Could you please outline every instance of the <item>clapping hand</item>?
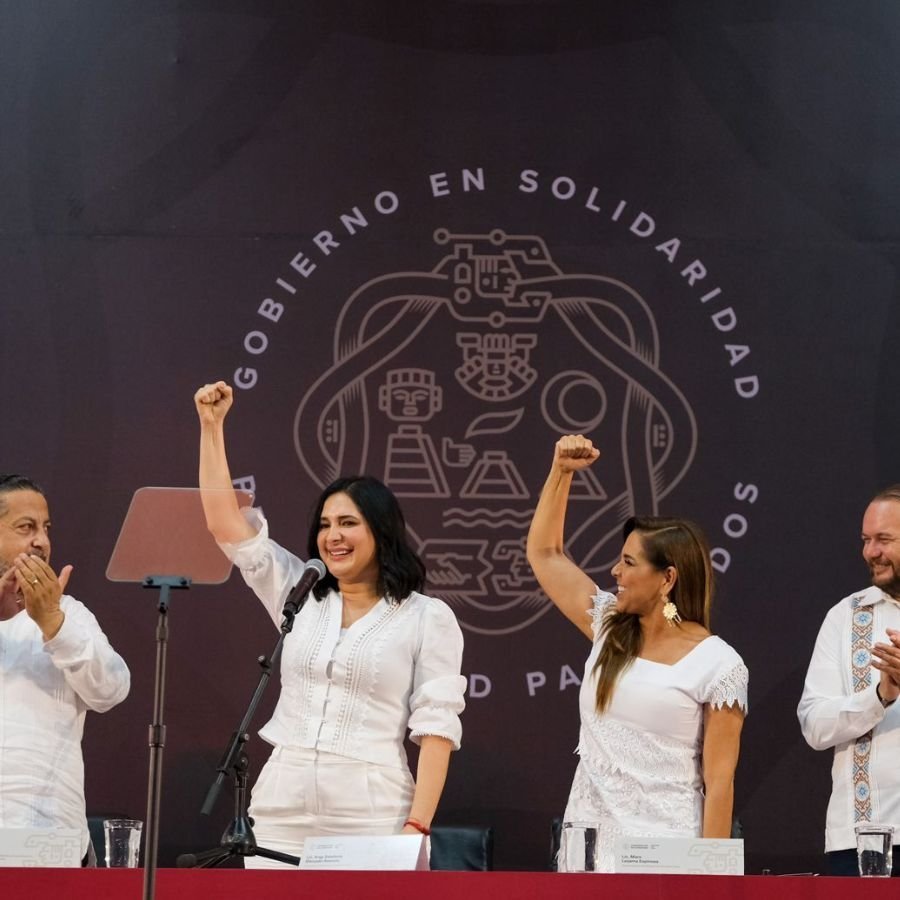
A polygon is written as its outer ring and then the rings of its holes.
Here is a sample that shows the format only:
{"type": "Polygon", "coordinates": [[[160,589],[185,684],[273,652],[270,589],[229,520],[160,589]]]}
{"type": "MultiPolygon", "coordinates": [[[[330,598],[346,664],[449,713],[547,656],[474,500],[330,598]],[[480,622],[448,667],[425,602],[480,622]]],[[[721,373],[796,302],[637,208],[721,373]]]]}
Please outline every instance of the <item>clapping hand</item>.
{"type": "Polygon", "coordinates": [[[5,621],[12,618],[22,610],[24,601],[20,593],[15,568],[11,565],[0,577],[0,621],[5,621]]]}
{"type": "Polygon", "coordinates": [[[20,554],[13,563],[13,569],[22,603],[28,615],[38,626],[47,641],[55,636],[62,625],[65,615],[60,607],[60,600],[72,571],[72,565],[65,565],[58,576],[46,561],[36,555],[20,554]]]}
{"type": "Polygon", "coordinates": [[[888,643],[878,642],[871,648],[871,665],[881,673],[881,677],[879,685],[879,694],[884,702],[893,702],[900,694],[900,630],[892,629],[887,629],[888,643]]]}

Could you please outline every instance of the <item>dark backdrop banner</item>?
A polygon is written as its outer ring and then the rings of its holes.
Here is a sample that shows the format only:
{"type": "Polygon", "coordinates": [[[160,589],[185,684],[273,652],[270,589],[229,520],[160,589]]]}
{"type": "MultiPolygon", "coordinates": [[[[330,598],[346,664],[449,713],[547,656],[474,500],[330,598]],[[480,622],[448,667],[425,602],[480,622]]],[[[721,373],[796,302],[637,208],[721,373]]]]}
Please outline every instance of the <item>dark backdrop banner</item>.
{"type": "MultiPolygon", "coordinates": [[[[524,558],[524,534],[560,432],[589,433],[604,457],[576,483],[568,524],[570,554],[608,588],[622,520],[633,512],[690,515],[708,531],[719,577],[713,627],[742,653],[751,670],[751,704],[738,775],[736,812],[745,829],[748,871],[818,868],[831,757],[805,747],[794,714],[813,640],[826,608],[867,580],[858,553],[859,518],[869,495],[899,476],[895,361],[900,331],[897,298],[900,14],[893,3],[843,3],[311,2],[129,0],[3,4],[0,38],[0,263],[3,273],[1,470],[26,470],[48,487],[55,518],[55,561],[75,563],[71,591],[94,610],[135,674],[131,698],[113,713],[89,717],[85,738],[89,810],[143,814],[154,655],[155,595],[104,579],[104,569],[135,488],[196,483],[196,428],[191,396],[199,384],[222,377],[238,388],[228,430],[235,481],[255,491],[278,540],[300,551],[316,491],[338,473],[369,471],[395,488],[429,568],[431,591],[451,603],[466,631],[464,749],[454,758],[439,821],[494,825],[498,867],[546,869],[551,819],[561,813],[576,760],[578,684],[588,646],[539,591],[524,558]]],[[[274,631],[238,577],[218,588],[198,587],[172,598],[161,862],[216,842],[232,811],[225,797],[208,820],[198,814],[221,751],[256,683],[256,656],[271,647],[274,631]]],[[[268,752],[257,737],[249,747],[255,773],[268,752]]]]}

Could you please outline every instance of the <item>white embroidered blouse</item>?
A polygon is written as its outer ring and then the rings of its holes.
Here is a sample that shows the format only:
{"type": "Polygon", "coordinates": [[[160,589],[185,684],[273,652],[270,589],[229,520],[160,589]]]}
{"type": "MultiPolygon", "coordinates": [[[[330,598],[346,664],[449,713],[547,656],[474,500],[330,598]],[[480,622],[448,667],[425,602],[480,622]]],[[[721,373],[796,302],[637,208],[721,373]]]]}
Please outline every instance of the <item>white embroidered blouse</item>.
{"type": "Polygon", "coordinates": [[[578,764],[564,820],[597,825],[600,831],[601,867],[612,872],[615,836],[698,836],[702,833],[703,789],[700,763],[703,735],[704,705],[719,707],[735,705],[747,710],[748,671],[739,654],[717,636],[707,637],[673,666],[637,658],[617,682],[610,705],[602,716],[596,712],[596,677],[592,672],[602,644],[600,632],[603,616],[616,601],[612,595],[600,591],[594,599],[593,620],[594,644],[586,663],[579,701],[581,720],[578,764]]]}
{"type": "MultiPolygon", "coordinates": [[[[341,633],[342,600],[333,590],[320,602],[311,595],[295,619],[293,630],[285,640],[281,663],[282,690],[272,718],[259,732],[269,744],[316,749],[378,764],[401,768],[407,766],[403,740],[408,727],[416,744],[425,734],[447,738],[458,750],[461,736],[460,714],[464,707],[465,678],[460,675],[463,637],[453,612],[443,601],[414,592],[399,605],[382,599],[365,615],[341,633]]],[[[247,513],[249,521],[259,528],[257,535],[241,543],[220,545],[263,603],[276,626],[281,627],[283,602],[302,572],[304,562],[269,538],[267,522],[257,509],[247,513]]]]}
{"type": "Polygon", "coordinates": [[[87,851],[89,839],[85,810],[83,757],[81,746],[86,710],[105,712],[126,698],[130,687],[130,673],[123,659],[111,646],[93,614],[75,598],[64,594],[59,601],[66,618],[56,636],[45,642],[37,625],[23,610],[0,624],[0,828],[72,828],[81,830],[81,855],[87,851]]]}

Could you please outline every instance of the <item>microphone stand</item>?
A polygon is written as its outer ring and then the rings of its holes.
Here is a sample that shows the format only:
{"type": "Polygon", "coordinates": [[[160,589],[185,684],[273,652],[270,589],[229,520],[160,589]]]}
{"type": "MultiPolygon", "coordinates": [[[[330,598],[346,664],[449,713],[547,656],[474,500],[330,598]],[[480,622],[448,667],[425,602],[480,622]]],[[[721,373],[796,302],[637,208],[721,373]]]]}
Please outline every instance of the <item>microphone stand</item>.
{"type": "Polygon", "coordinates": [[[219,847],[204,851],[179,855],[176,861],[177,867],[215,867],[233,857],[258,856],[298,866],[300,861],[299,857],[258,846],[252,829],[253,821],[247,813],[247,773],[249,762],[245,747],[250,738],[249,727],[272,673],[280,658],[284,641],[293,628],[294,619],[306,600],[305,596],[295,603],[290,601],[285,604],[279,637],[270,655],[257,657],[262,671],[255,691],[237,730],[232,734],[224,754],[217,768],[218,775],[208,792],[201,811],[204,816],[210,814],[220,792],[222,784],[229,770],[234,771],[234,817],[223,834],[219,847]]]}

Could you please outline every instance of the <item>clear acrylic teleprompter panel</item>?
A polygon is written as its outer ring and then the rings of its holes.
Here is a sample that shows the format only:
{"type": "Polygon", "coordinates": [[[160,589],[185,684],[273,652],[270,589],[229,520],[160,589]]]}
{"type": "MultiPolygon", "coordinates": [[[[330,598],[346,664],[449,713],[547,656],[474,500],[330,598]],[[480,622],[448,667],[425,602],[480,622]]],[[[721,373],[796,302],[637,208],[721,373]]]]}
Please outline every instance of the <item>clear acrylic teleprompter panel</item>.
{"type": "MultiPolygon", "coordinates": [[[[149,576],[179,576],[189,578],[193,584],[218,584],[227,580],[233,565],[217,546],[207,528],[200,494],[221,495],[226,491],[205,491],[195,488],[143,487],[134,493],[106,571],[107,578],[113,581],[142,582],[149,576]]],[[[241,508],[252,505],[253,495],[247,491],[231,490],[241,508]]]]}

